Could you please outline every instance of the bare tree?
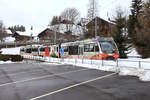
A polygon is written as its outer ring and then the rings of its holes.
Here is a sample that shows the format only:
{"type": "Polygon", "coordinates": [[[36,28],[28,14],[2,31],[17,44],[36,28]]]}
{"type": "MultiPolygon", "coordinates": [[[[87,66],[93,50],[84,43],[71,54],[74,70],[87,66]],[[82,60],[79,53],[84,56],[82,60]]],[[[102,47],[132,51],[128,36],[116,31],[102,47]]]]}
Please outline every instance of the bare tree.
{"type": "Polygon", "coordinates": [[[2,40],[6,35],[6,33],[4,25],[2,21],[0,21],[0,40],[2,40]]]}
{"type": "Polygon", "coordinates": [[[62,24],[63,22],[66,26],[66,33],[68,34],[72,34],[72,29],[74,24],[75,26],[78,22],[80,18],[80,14],[78,10],[75,8],[66,8],[61,14],[61,16],[62,24]]]}
{"type": "Polygon", "coordinates": [[[66,8],[61,14],[62,21],[63,20],[71,21],[73,23],[79,22],[78,21],[80,17],[80,14],[78,10],[75,8],[66,8]]]}
{"type": "Polygon", "coordinates": [[[98,16],[98,0],[89,0],[88,11],[87,16],[88,20],[92,20],[93,19],[97,16],[98,16]]]}

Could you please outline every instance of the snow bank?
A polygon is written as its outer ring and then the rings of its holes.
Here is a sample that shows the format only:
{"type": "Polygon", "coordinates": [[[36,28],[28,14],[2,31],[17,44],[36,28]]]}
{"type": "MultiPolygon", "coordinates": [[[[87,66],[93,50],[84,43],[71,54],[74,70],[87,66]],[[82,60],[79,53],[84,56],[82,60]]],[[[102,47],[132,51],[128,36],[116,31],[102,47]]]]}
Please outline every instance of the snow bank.
{"type": "Polygon", "coordinates": [[[126,55],[129,57],[141,57],[141,55],[139,55],[135,48],[132,48],[130,53],[126,55]]]}
{"type": "Polygon", "coordinates": [[[18,47],[14,48],[3,48],[1,49],[2,53],[2,54],[6,54],[19,55],[20,53],[20,48],[22,47],[18,47]]]}
{"type": "Polygon", "coordinates": [[[135,76],[140,77],[138,78],[142,81],[146,81],[144,82],[150,81],[150,70],[141,69],[129,68],[124,68],[120,69],[120,71],[119,75],[127,76],[125,75],[135,76]]]}
{"type": "Polygon", "coordinates": [[[139,79],[143,81],[150,81],[150,71],[144,71],[140,74],[139,75],[139,79]]]}
{"type": "Polygon", "coordinates": [[[7,37],[3,39],[5,42],[14,42],[15,40],[15,38],[13,37],[7,37]]]}
{"type": "Polygon", "coordinates": [[[5,61],[0,61],[0,64],[5,64],[14,63],[10,61],[3,62],[5,61]]]}

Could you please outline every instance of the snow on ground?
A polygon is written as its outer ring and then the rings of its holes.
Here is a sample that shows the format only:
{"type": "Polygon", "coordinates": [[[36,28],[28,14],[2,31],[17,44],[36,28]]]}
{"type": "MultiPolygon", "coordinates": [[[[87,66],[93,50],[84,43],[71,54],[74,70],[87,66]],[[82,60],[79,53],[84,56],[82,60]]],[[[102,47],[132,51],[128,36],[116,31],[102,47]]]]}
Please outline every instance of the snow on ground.
{"type": "Polygon", "coordinates": [[[0,61],[0,64],[5,64],[14,63],[10,61],[3,62],[5,61],[0,61]]]}
{"type": "Polygon", "coordinates": [[[130,53],[126,55],[129,57],[141,57],[137,52],[135,48],[132,48],[130,53]]]}
{"type": "Polygon", "coordinates": [[[19,55],[20,53],[20,48],[22,47],[18,47],[14,48],[3,48],[1,49],[2,53],[2,54],[6,54],[19,55]]]}
{"type": "Polygon", "coordinates": [[[14,42],[15,40],[15,38],[13,37],[7,37],[3,39],[5,43],[6,42],[14,42]]]}

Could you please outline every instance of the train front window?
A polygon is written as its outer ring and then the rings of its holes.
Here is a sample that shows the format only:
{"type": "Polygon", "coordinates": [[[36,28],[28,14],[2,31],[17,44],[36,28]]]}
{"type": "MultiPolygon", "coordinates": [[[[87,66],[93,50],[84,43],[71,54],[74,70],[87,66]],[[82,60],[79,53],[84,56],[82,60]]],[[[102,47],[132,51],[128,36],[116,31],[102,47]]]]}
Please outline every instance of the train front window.
{"type": "Polygon", "coordinates": [[[116,53],[117,49],[115,45],[112,41],[102,41],[104,42],[100,42],[102,52],[107,53],[116,53]]]}

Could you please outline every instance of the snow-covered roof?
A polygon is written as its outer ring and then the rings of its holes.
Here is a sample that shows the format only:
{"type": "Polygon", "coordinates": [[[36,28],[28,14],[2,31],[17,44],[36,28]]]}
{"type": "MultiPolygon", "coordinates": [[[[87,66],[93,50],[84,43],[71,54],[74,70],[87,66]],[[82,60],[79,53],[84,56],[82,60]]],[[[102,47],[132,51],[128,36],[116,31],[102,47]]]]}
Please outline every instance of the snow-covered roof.
{"type": "Polygon", "coordinates": [[[12,34],[12,32],[8,29],[6,31],[8,34],[12,34]]]}
{"type": "Polygon", "coordinates": [[[42,28],[38,28],[31,30],[27,30],[24,32],[16,31],[18,34],[27,36],[31,36],[32,33],[32,36],[38,36],[39,33],[46,29],[46,27],[40,27],[42,28]]]}

